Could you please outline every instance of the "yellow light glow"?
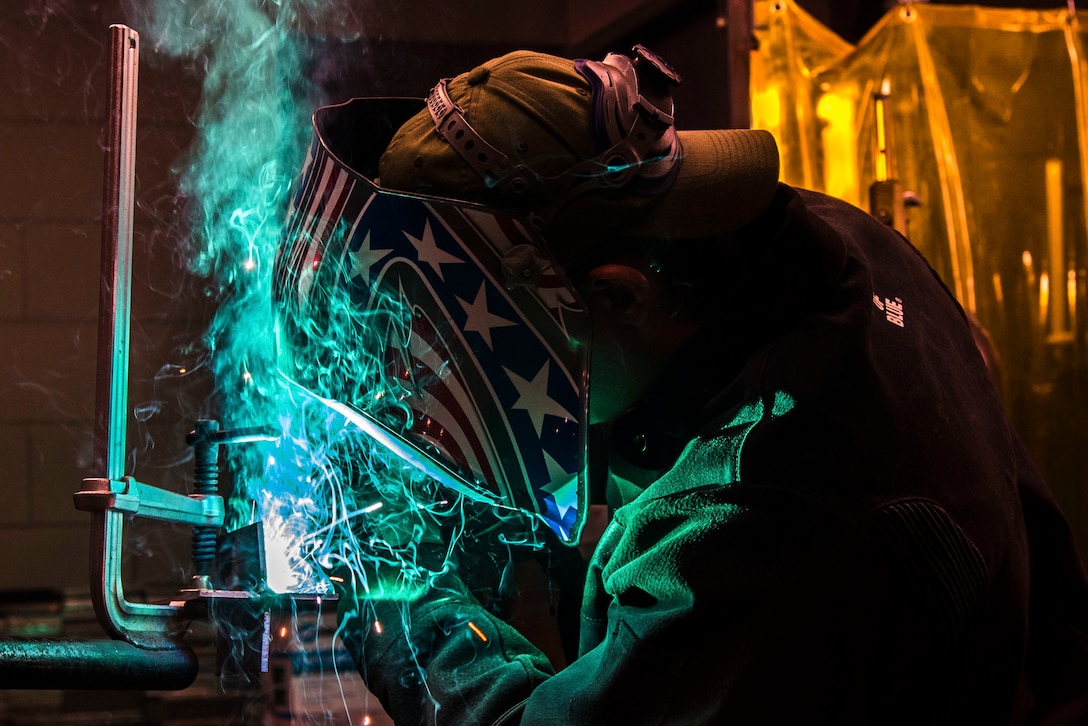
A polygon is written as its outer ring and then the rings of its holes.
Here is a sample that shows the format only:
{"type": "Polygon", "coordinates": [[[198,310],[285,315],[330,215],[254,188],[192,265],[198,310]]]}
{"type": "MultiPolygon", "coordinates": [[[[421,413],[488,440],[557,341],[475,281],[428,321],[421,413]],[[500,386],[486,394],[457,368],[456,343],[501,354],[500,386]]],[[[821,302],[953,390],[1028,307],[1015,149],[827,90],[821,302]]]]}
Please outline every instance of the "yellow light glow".
{"type": "Polygon", "coordinates": [[[753,94],[751,103],[752,107],[753,128],[761,128],[770,131],[778,137],[782,121],[781,98],[776,87],[772,86],[767,89],[753,94]]]}
{"type": "Polygon", "coordinates": [[[824,156],[823,172],[824,180],[824,191],[833,196],[855,203],[859,203],[855,137],[855,117],[853,100],[843,92],[829,91],[820,96],[816,109],[817,116],[821,121],[821,133],[824,156]]]}
{"type": "Polygon", "coordinates": [[[1071,269],[1067,271],[1067,281],[1066,288],[1069,316],[1070,330],[1074,332],[1077,328],[1076,323],[1077,279],[1076,272],[1071,269]]]}
{"type": "Polygon", "coordinates": [[[1039,277],[1039,320],[1041,325],[1045,325],[1047,320],[1047,315],[1049,304],[1049,274],[1044,270],[1039,277]]]}
{"type": "Polygon", "coordinates": [[[1064,199],[1063,167],[1061,159],[1048,159],[1045,163],[1044,172],[1045,182],[1049,275],[1055,281],[1055,289],[1050,301],[1049,316],[1052,335],[1060,337],[1069,334],[1068,305],[1065,287],[1061,283],[1062,278],[1066,277],[1064,215],[1064,199]]]}

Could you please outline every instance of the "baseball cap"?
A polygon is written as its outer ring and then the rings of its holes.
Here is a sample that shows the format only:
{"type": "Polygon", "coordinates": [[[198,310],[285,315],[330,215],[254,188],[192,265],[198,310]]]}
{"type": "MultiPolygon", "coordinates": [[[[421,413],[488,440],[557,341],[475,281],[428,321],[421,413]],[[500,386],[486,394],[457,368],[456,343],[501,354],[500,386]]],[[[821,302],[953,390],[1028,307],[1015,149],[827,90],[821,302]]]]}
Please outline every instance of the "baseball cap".
{"type": "MultiPolygon", "coordinates": [[[[774,139],[767,131],[743,129],[679,130],[679,168],[668,188],[652,194],[635,193],[627,189],[603,189],[578,196],[557,213],[543,232],[553,246],[606,233],[629,237],[658,238],[702,238],[736,230],[754,220],[769,204],[778,186],[779,157],[774,139]]],[[[517,51],[493,59],[444,83],[449,98],[480,137],[507,156],[512,164],[524,165],[541,178],[555,178],[601,152],[593,133],[592,85],[571,60],[539,52],[517,51]]],[[[407,121],[394,136],[379,162],[379,182],[382,187],[502,207],[509,202],[492,186],[437,131],[431,114],[426,108],[407,121]]]]}

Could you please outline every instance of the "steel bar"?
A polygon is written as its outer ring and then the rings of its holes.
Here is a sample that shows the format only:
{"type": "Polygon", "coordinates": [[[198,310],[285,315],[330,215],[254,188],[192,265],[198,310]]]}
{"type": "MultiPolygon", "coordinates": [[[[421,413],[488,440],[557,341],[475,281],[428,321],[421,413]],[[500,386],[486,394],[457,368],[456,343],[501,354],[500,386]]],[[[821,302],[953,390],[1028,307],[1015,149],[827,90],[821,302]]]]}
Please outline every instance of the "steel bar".
{"type": "Polygon", "coordinates": [[[109,91],[102,219],[101,262],[94,460],[95,469],[111,479],[119,479],[124,475],[127,414],[130,319],[132,233],[134,200],[136,108],[139,42],[137,33],[124,25],[111,25],[110,30],[109,91]]]}
{"type": "MultiPolygon", "coordinates": [[[[134,201],[139,34],[125,25],[111,25],[110,30],[108,81],[109,92],[105,155],[98,351],[96,388],[94,465],[106,481],[118,481],[123,479],[126,456],[130,328],[132,230],[134,201]]],[[[117,509],[104,509],[93,512],[91,528],[90,576],[93,602],[100,622],[109,636],[160,649],[164,640],[174,634],[177,608],[128,602],[124,596],[121,578],[121,553],[125,512],[117,509]]]]}

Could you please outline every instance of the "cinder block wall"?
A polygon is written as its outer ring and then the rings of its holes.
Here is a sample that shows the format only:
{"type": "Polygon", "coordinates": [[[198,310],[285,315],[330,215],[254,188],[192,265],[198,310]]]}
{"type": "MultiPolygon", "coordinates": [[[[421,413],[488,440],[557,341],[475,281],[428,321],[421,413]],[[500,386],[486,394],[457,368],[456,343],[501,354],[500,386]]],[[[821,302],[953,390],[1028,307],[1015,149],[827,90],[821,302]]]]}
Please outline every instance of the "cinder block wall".
{"type": "MultiPolygon", "coordinates": [[[[86,476],[101,476],[92,467],[103,165],[102,141],[106,107],[106,56],[109,24],[126,20],[115,7],[71,2],[31,4],[19,14],[6,5],[0,17],[0,364],[0,457],[3,498],[0,512],[0,591],[36,588],[88,590],[89,515],[74,508],[72,496],[86,476]]],[[[184,490],[183,476],[169,462],[185,459],[184,431],[206,398],[207,381],[154,378],[162,364],[181,361],[178,347],[199,338],[207,310],[196,306],[198,283],[176,264],[182,234],[170,166],[188,143],[200,79],[178,67],[149,59],[146,50],[140,73],[136,230],[134,246],[131,405],[161,410],[145,422],[133,421],[130,437],[134,452],[130,472],[149,482],[184,490]]],[[[160,536],[137,530],[135,550],[154,548],[160,536]]]]}

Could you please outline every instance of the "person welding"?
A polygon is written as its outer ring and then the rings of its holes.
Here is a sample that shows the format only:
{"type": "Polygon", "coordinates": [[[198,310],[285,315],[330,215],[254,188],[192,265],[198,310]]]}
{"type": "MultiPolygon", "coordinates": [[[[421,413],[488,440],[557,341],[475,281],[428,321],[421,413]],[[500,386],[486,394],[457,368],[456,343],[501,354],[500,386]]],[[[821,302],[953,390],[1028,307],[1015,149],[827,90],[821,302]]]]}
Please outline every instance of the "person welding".
{"type": "MultiPolygon", "coordinates": [[[[473,567],[448,557],[412,588],[377,588],[381,567],[341,571],[340,632],[364,680],[397,723],[501,724],[902,723],[1088,723],[1088,581],[1066,522],[1004,413],[963,311],[921,255],[901,235],[852,205],[778,182],[778,152],[771,134],[752,130],[677,130],[670,90],[681,79],[660,57],[638,46],[598,62],[516,51],[437,84],[425,101],[360,99],[316,113],[316,140],[292,210],[300,218],[277,263],[276,291],[285,316],[313,317],[335,289],[356,309],[376,310],[393,298],[409,312],[395,345],[396,395],[375,395],[373,386],[306,375],[306,365],[291,366],[287,376],[356,411],[378,444],[451,492],[538,524],[553,541],[577,544],[592,491],[612,512],[586,572],[577,657],[560,669],[475,593],[473,567]]],[[[351,338],[322,343],[320,326],[288,335],[292,360],[317,344],[338,361],[349,359],[351,338]]],[[[416,532],[420,552],[443,537],[416,532]]]]}

